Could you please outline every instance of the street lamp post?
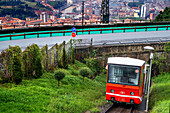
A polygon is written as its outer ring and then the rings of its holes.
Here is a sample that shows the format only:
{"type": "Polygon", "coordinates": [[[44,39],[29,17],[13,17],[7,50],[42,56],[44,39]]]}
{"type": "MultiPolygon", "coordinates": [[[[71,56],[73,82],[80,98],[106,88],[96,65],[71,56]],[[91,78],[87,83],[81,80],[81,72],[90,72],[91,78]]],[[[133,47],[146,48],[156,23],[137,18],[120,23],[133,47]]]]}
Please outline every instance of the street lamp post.
{"type": "Polygon", "coordinates": [[[82,1],[82,25],[83,27],[84,19],[84,1],[82,1]]]}
{"type": "Polygon", "coordinates": [[[83,29],[84,17],[84,1],[82,1],[82,32],[83,34],[83,29]]]}
{"type": "Polygon", "coordinates": [[[150,70],[149,79],[148,90],[147,94],[148,92],[147,97],[146,110],[147,113],[148,111],[149,98],[150,86],[151,74],[152,62],[153,58],[153,54],[154,48],[149,46],[145,46],[144,49],[149,50],[150,50],[150,70]]]}

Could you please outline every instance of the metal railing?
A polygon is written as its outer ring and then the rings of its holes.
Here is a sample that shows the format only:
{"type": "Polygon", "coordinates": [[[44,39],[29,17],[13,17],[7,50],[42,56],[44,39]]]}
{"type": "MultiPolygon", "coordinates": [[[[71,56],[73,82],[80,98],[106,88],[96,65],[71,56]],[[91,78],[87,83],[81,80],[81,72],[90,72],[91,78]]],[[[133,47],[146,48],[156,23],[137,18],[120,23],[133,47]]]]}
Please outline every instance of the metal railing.
{"type": "MultiPolygon", "coordinates": [[[[126,30],[131,30],[133,29],[135,33],[138,29],[144,29],[146,32],[148,29],[155,28],[157,32],[159,28],[166,28],[167,31],[170,26],[166,25],[168,26],[164,26],[150,27],[139,27],[135,28],[137,27],[133,28],[119,28],[113,29],[115,28],[109,29],[101,29],[103,28],[96,30],[78,30],[76,31],[76,35],[80,32],[85,33],[83,32],[88,32],[88,34],[92,34],[91,33],[96,31],[100,31],[99,35],[100,34],[106,34],[102,32],[107,31],[113,31],[110,33],[114,33],[114,31],[119,30],[123,30],[123,32],[126,32],[126,30]]],[[[28,38],[25,36],[32,35],[37,35],[37,36],[33,38],[39,38],[41,34],[50,34],[50,38],[51,36],[52,38],[53,34],[61,33],[60,34],[62,33],[61,37],[62,36],[66,36],[66,33],[72,33],[72,31],[58,31],[54,32],[50,31],[52,32],[47,32],[37,33],[39,32],[35,33],[19,34],[13,35],[9,34],[11,35],[0,36],[0,38],[4,38],[9,37],[9,40],[13,40],[11,39],[18,36],[23,36],[23,40],[24,39],[28,38]]]]}

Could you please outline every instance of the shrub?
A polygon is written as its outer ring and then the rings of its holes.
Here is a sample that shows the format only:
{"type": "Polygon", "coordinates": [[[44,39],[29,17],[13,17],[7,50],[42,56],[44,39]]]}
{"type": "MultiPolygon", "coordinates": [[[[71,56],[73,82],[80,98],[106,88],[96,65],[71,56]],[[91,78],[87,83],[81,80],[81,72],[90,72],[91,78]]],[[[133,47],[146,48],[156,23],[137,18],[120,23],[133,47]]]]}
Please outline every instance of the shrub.
{"type": "Polygon", "coordinates": [[[20,84],[18,83],[22,82],[23,72],[22,74],[21,67],[21,63],[18,57],[17,59],[17,56],[14,56],[13,63],[13,67],[12,65],[13,69],[12,67],[13,75],[13,80],[16,84],[20,84]]]}
{"type": "Polygon", "coordinates": [[[170,53],[170,42],[167,42],[164,47],[164,51],[167,53],[170,53]]]}
{"type": "Polygon", "coordinates": [[[85,59],[86,63],[86,64],[92,71],[95,75],[98,75],[100,73],[101,69],[100,65],[99,64],[99,60],[95,58],[87,58],[89,59],[85,59]]]}
{"type": "Polygon", "coordinates": [[[79,75],[83,76],[83,80],[84,82],[84,77],[89,77],[92,73],[92,71],[90,69],[86,68],[82,68],[81,70],[80,68],[79,75]]]}
{"type": "Polygon", "coordinates": [[[58,80],[58,87],[59,85],[59,81],[63,79],[65,77],[65,73],[63,71],[57,70],[54,75],[55,79],[58,80]]]}

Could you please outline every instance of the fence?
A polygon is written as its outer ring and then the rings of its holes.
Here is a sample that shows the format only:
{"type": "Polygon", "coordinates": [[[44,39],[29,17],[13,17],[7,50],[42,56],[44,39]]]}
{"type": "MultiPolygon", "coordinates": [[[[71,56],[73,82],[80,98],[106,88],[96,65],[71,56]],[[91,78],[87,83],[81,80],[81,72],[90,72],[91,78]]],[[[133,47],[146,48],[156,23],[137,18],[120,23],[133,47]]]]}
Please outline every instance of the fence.
{"type": "MultiPolygon", "coordinates": [[[[109,31],[110,33],[114,33],[114,31],[123,30],[123,32],[126,32],[126,30],[134,30],[132,31],[137,32],[138,29],[144,29],[146,31],[149,29],[154,29],[154,27],[157,32],[159,29],[160,28],[166,28],[166,30],[168,30],[170,26],[166,25],[168,26],[164,26],[150,27],[139,27],[135,28],[137,27],[133,28],[121,28],[113,29],[115,28],[109,29],[101,29],[103,28],[96,30],[78,30],[76,31],[76,35],[81,32],[82,33],[87,32],[85,33],[92,34],[90,33],[99,31],[100,33],[101,34],[105,34],[102,32],[106,31],[109,31]]],[[[39,38],[39,35],[44,34],[50,34],[50,38],[51,36],[52,38],[53,34],[63,34],[60,36],[66,36],[66,33],[70,33],[73,31],[57,31],[55,32],[49,32],[37,33],[39,32],[35,33],[30,33],[24,34],[26,33],[22,34],[12,35],[0,36],[0,38],[9,38],[9,40],[13,40],[11,39],[18,36],[23,36],[24,39],[26,39],[26,36],[31,35],[37,35],[36,39],[37,38],[39,38]]]]}
{"type": "Polygon", "coordinates": [[[46,54],[42,61],[45,69],[48,70],[48,68],[52,68],[54,65],[54,68],[57,64],[58,66],[59,59],[60,61],[63,53],[63,50],[62,52],[64,45],[65,47],[65,48],[68,60],[69,61],[71,54],[72,48],[75,48],[78,43],[79,45],[82,41],[81,39],[73,40],[74,39],[71,40],[67,43],[66,44],[64,40],[64,42],[60,44],[56,44],[51,48],[47,51],[47,49],[41,50],[43,51],[41,52],[46,54]]]}

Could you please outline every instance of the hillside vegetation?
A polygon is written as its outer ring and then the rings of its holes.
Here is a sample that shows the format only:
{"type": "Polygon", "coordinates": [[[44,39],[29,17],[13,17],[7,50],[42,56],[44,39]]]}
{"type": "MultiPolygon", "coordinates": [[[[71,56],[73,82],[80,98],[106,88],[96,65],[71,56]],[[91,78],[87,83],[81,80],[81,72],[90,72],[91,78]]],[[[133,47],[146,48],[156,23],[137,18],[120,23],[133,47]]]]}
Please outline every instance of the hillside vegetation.
{"type": "Polygon", "coordinates": [[[170,73],[167,73],[163,75],[159,75],[158,77],[154,77],[153,80],[154,83],[152,87],[151,86],[150,102],[149,104],[150,110],[151,113],[169,113],[170,96],[170,73]]]}
{"type": "Polygon", "coordinates": [[[36,13],[35,15],[35,10],[44,11],[50,11],[52,10],[48,7],[46,7],[39,3],[27,1],[22,1],[24,2],[18,1],[16,2],[12,1],[8,2],[4,1],[0,1],[0,13],[1,17],[5,17],[7,15],[11,15],[9,16],[25,20],[27,16],[28,17],[37,17],[36,13]]]}
{"type": "Polygon", "coordinates": [[[62,0],[57,0],[59,1],[48,1],[47,3],[54,7],[56,9],[58,9],[66,4],[66,1],[62,0]]]}
{"type": "Polygon", "coordinates": [[[166,7],[163,12],[161,10],[159,14],[158,16],[157,14],[157,18],[156,16],[155,21],[170,21],[170,7],[166,7]]]}
{"type": "Polygon", "coordinates": [[[13,112],[17,113],[26,112],[36,112],[43,113],[41,112],[58,113],[81,113],[96,106],[101,105],[105,102],[105,82],[106,76],[102,73],[93,80],[90,79],[85,77],[85,79],[83,82],[83,77],[78,75],[79,70],[86,67],[87,68],[85,64],[84,64],[77,61],[73,65],[69,65],[67,70],[58,68],[57,70],[61,70],[62,71],[66,74],[65,78],[60,81],[60,85],[58,88],[57,82],[58,81],[54,79],[54,73],[44,73],[41,78],[37,79],[27,80],[23,80],[21,84],[19,85],[15,85],[11,83],[7,83],[3,84],[0,85],[0,105],[1,107],[0,112],[7,112],[5,113],[13,112]]]}
{"type": "Polygon", "coordinates": [[[141,2],[130,2],[129,1],[128,6],[132,8],[133,7],[140,7],[144,4],[141,2]]]}

